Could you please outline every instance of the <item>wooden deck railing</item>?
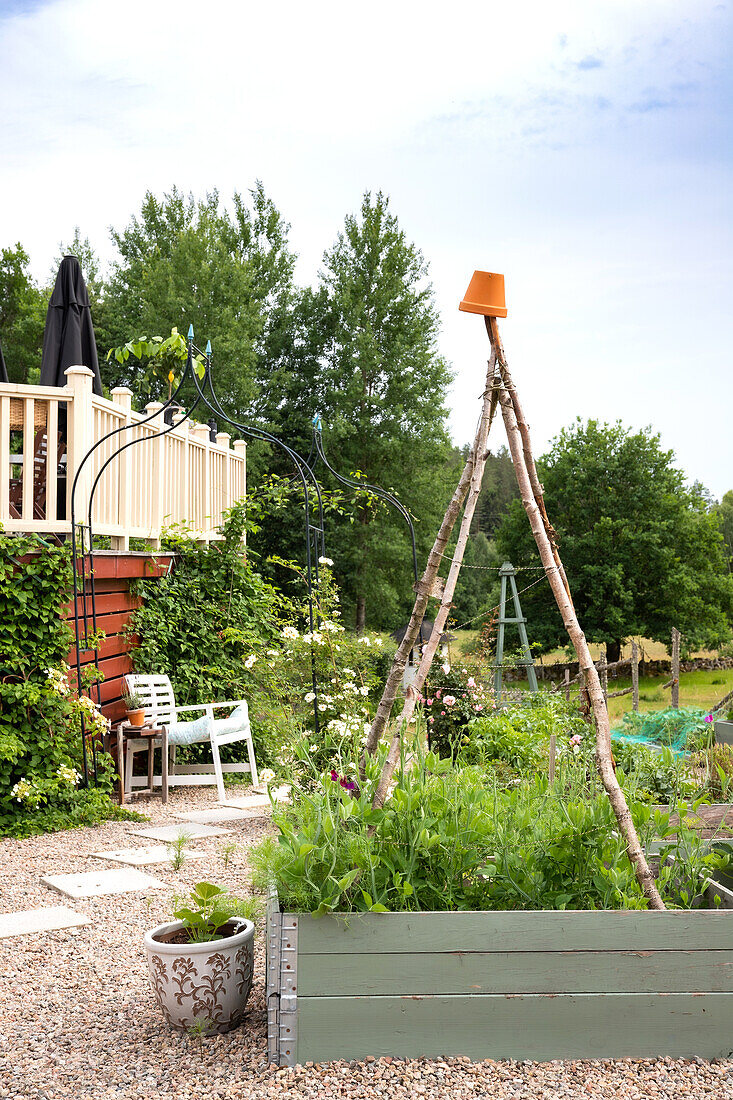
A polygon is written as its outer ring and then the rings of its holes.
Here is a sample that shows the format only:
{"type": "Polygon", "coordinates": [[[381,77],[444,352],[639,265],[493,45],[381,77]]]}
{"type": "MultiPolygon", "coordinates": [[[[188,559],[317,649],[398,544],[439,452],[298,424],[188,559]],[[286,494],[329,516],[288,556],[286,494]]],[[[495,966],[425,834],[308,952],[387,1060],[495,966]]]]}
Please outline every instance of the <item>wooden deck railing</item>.
{"type": "Polygon", "coordinates": [[[157,546],[163,528],[180,524],[195,539],[206,542],[215,537],[224,511],[246,494],[246,443],[237,440],[231,447],[229,433],[219,433],[211,443],[209,426],[183,421],[162,437],[152,438],[163,426],[160,402],[148,404],[143,414],[132,409],[132,392],[126,388],[113,389],[111,401],[92,395],[92,372],[83,366],[69,368],[65,388],[0,384],[0,525],[8,532],[70,533],[71,487],[81,460],[93,443],[114,429],[128,424],[133,427],[99,446],[80,474],[75,500],[76,521],[86,520],[91,487],[105,463],[124,441],[140,440],[111,461],[102,474],[94,496],[93,519],[95,534],[111,536],[113,549],[128,550],[130,537],[142,538],[157,546]],[[148,424],[140,422],[152,413],[155,417],[148,424]]]}

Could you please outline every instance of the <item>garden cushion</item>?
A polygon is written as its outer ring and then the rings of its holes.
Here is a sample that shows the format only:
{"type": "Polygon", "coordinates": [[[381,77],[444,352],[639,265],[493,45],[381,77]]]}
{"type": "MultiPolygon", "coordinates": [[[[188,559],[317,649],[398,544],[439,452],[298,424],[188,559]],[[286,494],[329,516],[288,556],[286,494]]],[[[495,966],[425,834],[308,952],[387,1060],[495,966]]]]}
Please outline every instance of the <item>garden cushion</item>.
{"type": "Polygon", "coordinates": [[[213,725],[215,733],[219,735],[244,731],[249,731],[250,726],[248,712],[248,708],[246,703],[242,703],[234,709],[228,718],[214,720],[213,725]]]}
{"type": "Polygon", "coordinates": [[[168,745],[184,745],[202,742],[210,740],[212,720],[209,716],[205,715],[200,718],[187,722],[173,722],[168,725],[168,745]]]}

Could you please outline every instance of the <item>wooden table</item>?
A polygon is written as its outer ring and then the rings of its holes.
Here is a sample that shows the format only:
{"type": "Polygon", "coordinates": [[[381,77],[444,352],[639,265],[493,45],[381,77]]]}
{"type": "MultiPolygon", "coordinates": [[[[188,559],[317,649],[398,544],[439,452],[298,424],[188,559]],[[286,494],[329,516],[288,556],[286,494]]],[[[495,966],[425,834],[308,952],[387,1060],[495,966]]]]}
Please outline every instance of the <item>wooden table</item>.
{"type": "Polygon", "coordinates": [[[124,805],[126,800],[138,795],[150,795],[154,793],[153,779],[155,742],[159,739],[162,754],[161,775],[161,786],[162,802],[166,803],[168,799],[168,745],[167,730],[165,726],[158,727],[148,721],[142,726],[134,726],[125,720],[116,724],[112,737],[116,738],[117,758],[117,768],[120,781],[120,805],[124,805]],[[132,791],[132,775],[129,776],[129,790],[125,781],[125,770],[126,742],[132,740],[148,740],[148,769],[147,774],[148,786],[132,791]]]}

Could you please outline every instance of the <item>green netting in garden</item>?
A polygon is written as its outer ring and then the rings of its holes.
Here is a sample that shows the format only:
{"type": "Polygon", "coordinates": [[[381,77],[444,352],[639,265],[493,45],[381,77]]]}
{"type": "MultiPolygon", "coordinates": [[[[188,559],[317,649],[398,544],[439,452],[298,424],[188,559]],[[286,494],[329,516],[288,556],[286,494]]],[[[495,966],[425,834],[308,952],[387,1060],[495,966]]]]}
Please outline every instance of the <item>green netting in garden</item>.
{"type": "Polygon", "coordinates": [[[670,747],[677,752],[701,748],[706,744],[710,736],[711,723],[704,721],[710,712],[695,706],[687,706],[640,713],[631,711],[624,715],[622,722],[611,731],[612,738],[625,741],[670,747]]]}

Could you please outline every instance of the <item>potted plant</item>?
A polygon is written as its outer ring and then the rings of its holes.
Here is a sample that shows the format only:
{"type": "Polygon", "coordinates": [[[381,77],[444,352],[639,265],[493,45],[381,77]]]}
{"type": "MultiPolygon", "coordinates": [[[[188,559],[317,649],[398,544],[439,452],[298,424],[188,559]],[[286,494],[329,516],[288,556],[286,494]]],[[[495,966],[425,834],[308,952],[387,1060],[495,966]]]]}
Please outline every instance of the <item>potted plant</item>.
{"type": "Polygon", "coordinates": [[[127,713],[127,720],[131,726],[142,727],[145,721],[145,715],[142,697],[135,692],[123,693],[123,701],[125,705],[127,713]]]}
{"type": "Polygon", "coordinates": [[[146,934],[144,940],[150,977],[156,999],[168,1023],[177,1030],[197,1029],[201,1034],[224,1033],[236,1027],[242,1022],[252,982],[254,937],[253,921],[231,914],[232,899],[225,900],[226,889],[207,882],[200,882],[192,890],[189,903],[174,908],[175,921],[161,925],[146,934]]]}

